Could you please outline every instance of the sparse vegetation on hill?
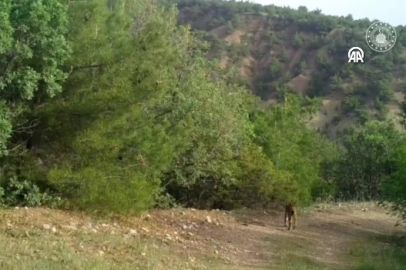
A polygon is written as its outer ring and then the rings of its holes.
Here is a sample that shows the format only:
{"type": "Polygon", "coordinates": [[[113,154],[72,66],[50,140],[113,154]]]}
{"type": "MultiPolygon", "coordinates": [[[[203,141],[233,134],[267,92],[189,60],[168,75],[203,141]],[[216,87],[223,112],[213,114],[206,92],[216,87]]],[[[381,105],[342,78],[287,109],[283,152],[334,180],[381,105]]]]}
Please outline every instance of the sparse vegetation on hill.
{"type": "Polygon", "coordinates": [[[381,53],[370,50],[365,41],[365,32],[372,22],[367,19],[355,20],[349,15],[345,17],[325,16],[318,10],[310,11],[304,6],[297,10],[273,6],[263,6],[253,3],[232,1],[180,0],[166,1],[176,3],[180,11],[179,20],[180,24],[190,24],[197,33],[210,44],[206,52],[210,58],[217,58],[227,66],[237,66],[241,77],[238,82],[248,86],[265,100],[272,99],[280,100],[285,93],[295,93],[301,96],[319,97],[327,101],[320,109],[320,114],[312,120],[312,126],[336,138],[336,129],[341,130],[355,121],[365,121],[365,118],[399,122],[399,105],[404,97],[406,64],[406,26],[396,26],[398,36],[396,44],[389,52],[381,53]],[[365,53],[365,64],[348,63],[347,53],[349,49],[356,46],[361,47],[365,53]],[[332,112],[329,106],[334,106],[332,112]]]}

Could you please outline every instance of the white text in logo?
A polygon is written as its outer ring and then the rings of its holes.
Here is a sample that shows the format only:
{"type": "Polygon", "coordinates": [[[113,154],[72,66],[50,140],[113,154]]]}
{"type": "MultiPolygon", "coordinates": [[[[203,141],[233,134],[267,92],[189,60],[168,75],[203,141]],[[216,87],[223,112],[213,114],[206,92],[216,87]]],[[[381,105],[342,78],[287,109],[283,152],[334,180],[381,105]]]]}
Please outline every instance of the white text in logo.
{"type": "Polygon", "coordinates": [[[363,63],[364,62],[363,57],[364,59],[364,52],[361,48],[357,47],[352,47],[348,52],[348,58],[349,58],[348,62],[358,63],[361,62],[363,63]]]}

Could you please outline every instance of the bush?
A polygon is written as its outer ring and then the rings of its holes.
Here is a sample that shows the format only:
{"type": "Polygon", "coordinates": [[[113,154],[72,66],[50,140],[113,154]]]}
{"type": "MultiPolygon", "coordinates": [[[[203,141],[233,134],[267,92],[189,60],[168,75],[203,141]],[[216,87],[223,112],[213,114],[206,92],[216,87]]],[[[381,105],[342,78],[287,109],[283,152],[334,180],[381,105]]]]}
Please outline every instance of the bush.
{"type": "Polygon", "coordinates": [[[2,204],[8,206],[29,206],[27,207],[44,206],[57,207],[62,204],[61,198],[52,196],[47,192],[42,192],[38,186],[26,180],[22,181],[16,180],[18,178],[14,177],[10,179],[5,187],[0,189],[0,196],[2,204]]]}
{"type": "Polygon", "coordinates": [[[111,171],[115,176],[106,175],[107,171],[98,170],[95,168],[87,168],[76,172],[65,170],[54,170],[49,173],[49,180],[65,197],[69,198],[69,202],[65,207],[86,211],[96,211],[101,214],[105,214],[111,212],[124,214],[135,213],[135,214],[152,207],[154,204],[154,200],[159,192],[159,181],[153,179],[149,180],[136,173],[125,173],[120,175],[117,171],[111,171]]]}
{"type": "Polygon", "coordinates": [[[351,96],[346,98],[343,104],[343,108],[344,112],[348,113],[353,112],[359,108],[361,104],[360,100],[359,98],[355,96],[351,96]]]}
{"type": "Polygon", "coordinates": [[[323,181],[319,181],[313,186],[312,191],[312,195],[313,201],[320,202],[330,202],[336,197],[337,193],[337,186],[333,184],[329,184],[329,183],[323,181]]]}
{"type": "Polygon", "coordinates": [[[401,146],[397,148],[396,157],[396,170],[384,181],[383,186],[384,201],[390,202],[388,204],[385,202],[384,204],[389,205],[393,211],[405,220],[406,220],[406,140],[403,139],[401,146]]]}

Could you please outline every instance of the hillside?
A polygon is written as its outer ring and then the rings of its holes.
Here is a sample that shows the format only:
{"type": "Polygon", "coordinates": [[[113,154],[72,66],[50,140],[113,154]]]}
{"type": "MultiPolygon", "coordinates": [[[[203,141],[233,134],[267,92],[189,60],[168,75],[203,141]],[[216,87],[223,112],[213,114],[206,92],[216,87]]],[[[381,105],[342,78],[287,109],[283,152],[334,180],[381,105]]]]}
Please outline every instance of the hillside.
{"type": "Polygon", "coordinates": [[[358,121],[364,122],[369,119],[390,120],[397,123],[399,119],[399,104],[404,100],[406,65],[406,28],[402,26],[397,27],[397,42],[393,49],[384,53],[378,53],[370,50],[365,41],[366,29],[373,23],[368,20],[353,20],[351,16],[337,17],[323,15],[320,10],[308,11],[304,6],[297,10],[272,6],[262,6],[257,4],[232,1],[175,0],[180,11],[178,20],[182,24],[189,24],[204,40],[208,41],[207,54],[210,59],[218,58],[223,66],[237,67],[239,74],[239,83],[245,84],[268,103],[272,103],[288,91],[302,96],[319,97],[323,100],[318,115],[310,122],[311,126],[334,137],[338,130],[358,121]],[[365,64],[348,63],[347,51],[354,46],[361,47],[365,53],[365,64]]]}
{"type": "MultiPolygon", "coordinates": [[[[357,45],[368,22],[352,22],[348,19],[328,17],[312,12],[270,8],[266,14],[260,6],[244,3],[231,3],[195,1],[167,9],[156,0],[101,1],[25,0],[0,2],[0,22],[4,27],[0,56],[0,129],[0,208],[48,207],[98,216],[134,216],[147,211],[160,212],[171,215],[172,208],[217,209],[228,211],[266,209],[291,203],[302,209],[321,202],[384,201],[391,212],[406,221],[406,133],[383,121],[366,121],[369,116],[384,120],[385,108],[400,107],[395,98],[401,99],[403,68],[403,29],[399,29],[399,46],[387,53],[378,55],[366,50],[366,59],[375,58],[364,65],[348,65],[346,57],[348,47],[357,45]],[[310,116],[319,109],[319,101],[323,100],[330,107],[321,109],[320,115],[342,126],[358,119],[366,122],[352,128],[339,140],[333,141],[307,126],[310,116]],[[179,24],[179,20],[194,22],[196,35],[187,27],[179,24]],[[309,81],[298,87],[301,78],[309,81]],[[253,92],[263,97],[268,107],[253,92]],[[222,61],[209,61],[217,57],[222,61]],[[238,84],[246,84],[251,90],[238,84]]],[[[338,135],[329,125],[322,125],[313,119],[312,125],[318,125],[332,136],[338,135]]],[[[17,237],[36,236],[27,230],[9,233],[17,237]]],[[[170,217],[158,216],[161,226],[172,226],[170,217]]],[[[35,212],[22,221],[31,228],[32,219],[42,214],[35,212]]],[[[44,229],[58,232],[48,220],[44,229]]],[[[230,229],[230,236],[240,236],[242,232],[230,229]]],[[[221,231],[216,237],[221,238],[226,231],[221,231]]],[[[104,241],[121,241],[113,237],[104,241]]],[[[2,219],[8,227],[6,214],[2,219]]]]}
{"type": "MultiPolygon", "coordinates": [[[[0,1],[0,206],[0,269],[143,269],[232,269],[319,270],[324,269],[367,270],[405,270],[405,228],[400,224],[406,220],[406,133],[383,121],[366,121],[368,117],[385,118],[385,108],[398,108],[403,82],[403,30],[399,29],[399,47],[379,56],[365,49],[368,62],[363,65],[347,65],[347,47],[358,45],[367,22],[352,22],[348,19],[327,17],[314,12],[286,10],[243,3],[193,1],[166,9],[159,0],[81,1],[59,0],[0,1]],[[307,126],[310,116],[319,109],[321,99],[330,106],[321,115],[343,126],[358,119],[366,122],[351,129],[339,140],[331,140],[307,126]],[[287,231],[283,225],[283,207],[292,203],[300,210],[297,230],[287,231]],[[193,22],[196,35],[187,27],[179,24],[179,20],[193,22]],[[386,209],[378,208],[376,201],[382,202],[386,209]]],[[[337,135],[334,129],[313,120],[312,124],[333,136],[337,135]]]]}
{"type": "Polygon", "coordinates": [[[396,270],[404,269],[404,249],[395,246],[403,243],[401,236],[405,236],[405,229],[401,227],[394,227],[395,219],[385,214],[383,210],[371,204],[337,204],[335,205],[319,205],[301,212],[297,230],[288,232],[283,226],[282,211],[273,211],[269,213],[246,211],[233,212],[215,211],[202,211],[191,209],[179,209],[155,211],[141,218],[100,219],[73,213],[42,208],[27,208],[0,210],[1,219],[0,224],[0,265],[3,270],[22,269],[163,269],[169,270],[182,269],[260,269],[291,270],[310,269],[314,270],[331,269],[363,269],[396,270]]]}

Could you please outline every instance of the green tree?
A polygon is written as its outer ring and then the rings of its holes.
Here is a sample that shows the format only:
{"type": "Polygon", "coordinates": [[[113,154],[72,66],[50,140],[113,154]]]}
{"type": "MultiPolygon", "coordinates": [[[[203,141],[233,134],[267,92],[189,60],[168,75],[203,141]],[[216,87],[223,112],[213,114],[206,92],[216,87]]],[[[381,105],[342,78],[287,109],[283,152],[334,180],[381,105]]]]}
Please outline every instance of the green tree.
{"type": "Polygon", "coordinates": [[[68,74],[62,67],[70,55],[70,48],[65,36],[68,31],[68,20],[66,6],[60,4],[58,0],[41,1],[37,0],[25,0],[19,1],[5,0],[0,2],[0,100],[0,156],[7,153],[7,142],[13,134],[15,144],[27,139],[32,131],[36,110],[47,98],[51,98],[62,92],[62,85],[68,74]]]}
{"type": "Polygon", "coordinates": [[[283,66],[281,62],[277,59],[274,59],[270,66],[270,74],[271,78],[276,79],[281,75],[283,66]]]}
{"type": "Polygon", "coordinates": [[[396,168],[389,178],[384,182],[383,187],[384,196],[383,197],[383,204],[390,206],[393,211],[405,220],[406,218],[406,170],[406,142],[404,137],[399,146],[396,150],[394,157],[395,161],[394,167],[396,168]]]}
{"type": "Polygon", "coordinates": [[[396,149],[400,139],[400,135],[391,124],[374,121],[370,121],[361,126],[351,128],[344,138],[343,143],[344,150],[341,154],[340,158],[331,162],[330,172],[329,176],[337,185],[342,198],[360,200],[371,200],[380,199],[382,194],[382,184],[386,177],[391,173],[394,168],[393,160],[396,149]]]}
{"type": "Polygon", "coordinates": [[[302,47],[304,42],[302,37],[297,33],[296,33],[293,39],[293,45],[298,48],[302,47]]]}
{"type": "Polygon", "coordinates": [[[286,171],[293,174],[293,179],[299,189],[296,199],[302,204],[309,204],[312,200],[312,190],[321,183],[320,172],[320,165],[324,158],[325,153],[329,152],[332,146],[324,139],[314,131],[310,130],[306,127],[306,123],[310,116],[314,114],[318,107],[315,102],[302,103],[295,95],[287,94],[284,103],[276,106],[268,111],[259,113],[255,119],[256,141],[263,149],[264,153],[269,157],[275,166],[275,169],[286,171]],[[302,107],[301,105],[307,105],[302,107]]]}
{"type": "Polygon", "coordinates": [[[354,112],[356,110],[360,107],[361,103],[359,98],[355,96],[349,96],[351,97],[347,97],[343,103],[343,108],[346,113],[354,112]]]}
{"type": "Polygon", "coordinates": [[[47,179],[66,197],[70,198],[69,205],[85,210],[124,212],[134,212],[151,207],[162,193],[168,192],[179,201],[186,195],[188,202],[196,202],[199,197],[187,188],[200,187],[199,191],[214,195],[205,199],[206,204],[220,193],[217,187],[234,183],[237,175],[237,161],[240,153],[250,141],[252,129],[246,108],[253,98],[251,93],[229,82],[232,74],[222,71],[218,63],[207,61],[198,51],[198,43],[187,27],[177,27],[177,13],[175,9],[166,10],[145,0],[144,5],[137,1],[127,1],[127,6],[116,6],[112,11],[98,1],[76,2],[71,6],[70,14],[78,25],[69,37],[74,45],[72,63],[74,71],[67,82],[67,90],[64,97],[43,108],[42,114],[48,130],[48,143],[58,150],[59,159],[47,174],[47,179]],[[88,14],[90,18],[87,24],[80,24],[79,18],[88,14]],[[175,186],[180,188],[173,192],[175,186]],[[62,144],[68,147],[61,149],[62,144]]]}
{"type": "Polygon", "coordinates": [[[227,21],[226,28],[227,34],[232,34],[234,31],[234,27],[231,21],[229,21],[228,23],[227,21]]]}
{"type": "Polygon", "coordinates": [[[300,73],[303,73],[308,67],[307,62],[305,61],[301,61],[300,64],[300,73]]]}
{"type": "Polygon", "coordinates": [[[278,203],[285,204],[291,202],[298,203],[300,186],[295,180],[295,175],[287,171],[276,169],[272,162],[258,145],[252,144],[251,146],[246,148],[244,152],[240,156],[238,164],[240,174],[238,178],[239,180],[233,189],[229,189],[230,194],[235,206],[241,206],[256,207],[261,206],[266,208],[271,203],[278,203]]]}
{"type": "Polygon", "coordinates": [[[339,74],[335,74],[331,81],[331,84],[332,90],[339,90],[341,87],[343,81],[339,74]]]}
{"type": "Polygon", "coordinates": [[[167,173],[166,184],[171,193],[179,200],[195,207],[211,207],[219,192],[218,188],[235,183],[239,154],[250,142],[252,134],[252,126],[248,118],[248,112],[246,108],[246,102],[252,98],[245,90],[233,85],[228,85],[219,78],[211,82],[212,73],[221,74],[219,67],[199,58],[194,65],[190,75],[191,81],[183,84],[181,92],[185,95],[185,104],[178,104],[174,110],[178,110],[186,104],[189,108],[184,116],[189,121],[184,124],[187,133],[183,141],[188,142],[188,146],[181,155],[177,157],[172,167],[167,173]]]}
{"type": "Polygon", "coordinates": [[[41,109],[42,121],[47,128],[42,131],[46,137],[45,142],[50,146],[47,156],[42,156],[46,163],[54,163],[46,174],[47,179],[66,198],[70,198],[69,205],[85,210],[124,212],[138,211],[152,206],[156,197],[160,192],[160,176],[163,170],[168,168],[179,151],[188,145],[188,141],[181,140],[185,134],[181,128],[185,121],[182,117],[187,113],[189,98],[175,113],[169,110],[183,98],[178,85],[186,85],[188,71],[185,65],[194,46],[188,29],[184,27],[177,28],[177,11],[173,8],[166,10],[148,1],[126,1],[124,5],[118,5],[109,9],[103,2],[96,1],[71,2],[69,13],[73,23],[69,38],[73,45],[73,54],[70,63],[73,71],[66,85],[67,89],[65,95],[57,101],[49,104],[41,109]]]}

